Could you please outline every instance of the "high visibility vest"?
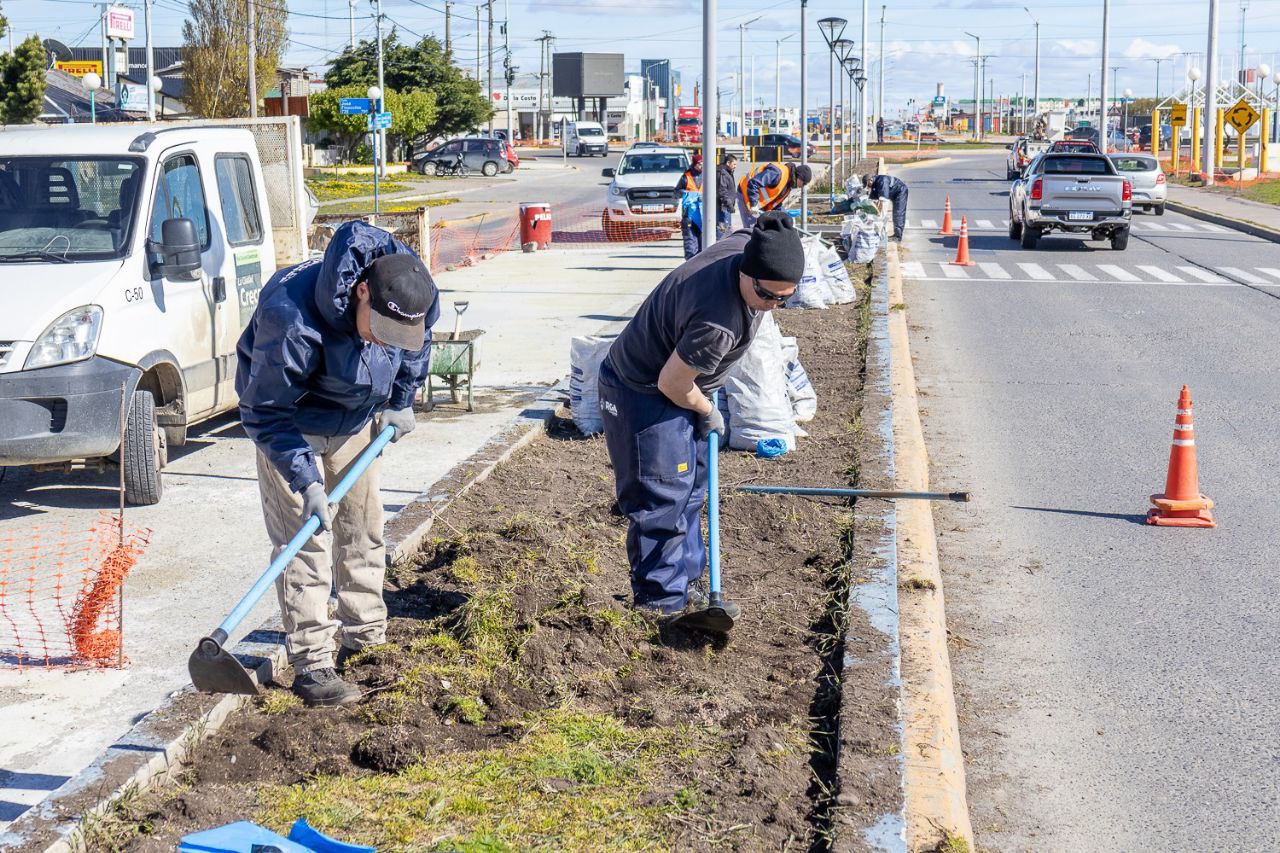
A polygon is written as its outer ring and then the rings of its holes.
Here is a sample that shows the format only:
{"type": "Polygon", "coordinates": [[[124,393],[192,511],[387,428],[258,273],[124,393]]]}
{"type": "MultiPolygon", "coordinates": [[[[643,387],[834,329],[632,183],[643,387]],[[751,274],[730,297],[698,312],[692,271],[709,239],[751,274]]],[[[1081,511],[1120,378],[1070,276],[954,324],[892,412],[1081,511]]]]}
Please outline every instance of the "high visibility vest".
{"type": "Polygon", "coordinates": [[[755,206],[748,193],[748,183],[750,179],[760,173],[769,166],[776,166],[781,172],[781,178],[776,187],[764,187],[765,195],[764,201],[758,208],[763,211],[773,210],[781,206],[789,193],[792,174],[792,165],[785,163],[765,163],[757,166],[748,172],[739,183],[739,194],[749,207],[755,206]]]}
{"type": "Polygon", "coordinates": [[[690,170],[686,170],[683,176],[684,180],[684,185],[683,189],[686,191],[701,191],[701,175],[695,176],[690,170]]]}

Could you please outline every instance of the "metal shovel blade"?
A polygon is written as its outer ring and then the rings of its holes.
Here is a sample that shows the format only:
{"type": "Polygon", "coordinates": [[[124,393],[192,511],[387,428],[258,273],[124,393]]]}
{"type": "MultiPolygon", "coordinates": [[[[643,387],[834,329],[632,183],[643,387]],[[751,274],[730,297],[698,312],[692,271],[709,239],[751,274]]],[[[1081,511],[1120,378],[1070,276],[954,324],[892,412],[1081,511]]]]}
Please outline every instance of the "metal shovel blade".
{"type": "Polygon", "coordinates": [[[189,675],[195,687],[202,692],[248,695],[256,695],[259,691],[257,681],[243,666],[215,637],[204,637],[188,660],[189,675]]]}
{"type": "Polygon", "coordinates": [[[672,621],[672,626],[688,630],[698,630],[718,634],[728,634],[734,626],[734,620],[723,608],[712,605],[704,610],[689,612],[672,621]]]}

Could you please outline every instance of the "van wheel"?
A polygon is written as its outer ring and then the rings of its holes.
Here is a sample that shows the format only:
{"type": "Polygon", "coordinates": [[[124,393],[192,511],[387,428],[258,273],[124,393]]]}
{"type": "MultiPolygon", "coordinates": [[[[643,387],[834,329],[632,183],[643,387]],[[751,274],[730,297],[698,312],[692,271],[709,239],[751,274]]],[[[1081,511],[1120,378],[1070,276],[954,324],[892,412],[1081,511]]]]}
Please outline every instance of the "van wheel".
{"type": "Polygon", "coordinates": [[[167,462],[167,445],[164,431],[156,425],[154,399],[150,391],[138,390],[133,394],[126,424],[124,442],[120,450],[120,460],[123,467],[126,502],[133,505],[154,505],[160,501],[162,494],[161,470],[167,462]]]}
{"type": "Polygon", "coordinates": [[[487,177],[494,177],[498,172],[499,168],[497,163],[493,161],[486,161],[482,167],[482,174],[487,177]]]}
{"type": "Polygon", "coordinates": [[[1038,243],[1039,233],[1037,229],[1024,223],[1022,227],[1020,246],[1025,249],[1035,249],[1038,243]]]}

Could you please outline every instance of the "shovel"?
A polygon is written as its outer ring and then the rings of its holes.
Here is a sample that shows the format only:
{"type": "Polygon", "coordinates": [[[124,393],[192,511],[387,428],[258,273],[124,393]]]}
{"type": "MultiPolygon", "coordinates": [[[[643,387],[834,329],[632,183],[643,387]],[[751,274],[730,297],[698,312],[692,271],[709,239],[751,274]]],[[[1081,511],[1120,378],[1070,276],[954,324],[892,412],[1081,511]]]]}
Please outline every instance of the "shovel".
{"type": "Polygon", "coordinates": [[[457,341],[460,339],[462,316],[469,307],[469,301],[456,301],[452,304],[456,313],[455,323],[452,340],[457,341]]]}
{"type": "MultiPolygon", "coordinates": [[[[708,437],[708,530],[709,552],[709,595],[706,609],[687,613],[672,622],[674,626],[726,635],[734,626],[734,618],[725,610],[720,581],[720,553],[718,471],[719,433],[713,432],[708,437]]],[[[712,396],[712,406],[718,405],[718,392],[712,396]]]]}
{"type": "MultiPolygon", "coordinates": [[[[320,527],[320,518],[313,514],[304,523],[285,548],[272,562],[231,612],[211,634],[201,639],[188,661],[189,673],[195,687],[202,692],[253,695],[258,694],[258,685],[255,679],[224,646],[230,634],[240,623],[305,544],[320,527]]],[[[330,503],[338,503],[396,434],[395,426],[386,426],[355,461],[328,497],[330,503]]]]}

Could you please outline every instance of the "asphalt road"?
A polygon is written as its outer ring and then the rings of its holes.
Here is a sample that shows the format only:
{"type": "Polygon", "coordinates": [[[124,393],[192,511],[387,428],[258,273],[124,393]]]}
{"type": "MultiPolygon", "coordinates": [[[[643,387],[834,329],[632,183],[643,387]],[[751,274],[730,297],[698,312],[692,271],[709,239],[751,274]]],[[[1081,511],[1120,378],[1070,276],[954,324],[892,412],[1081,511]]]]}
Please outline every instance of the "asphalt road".
{"type": "Polygon", "coordinates": [[[1176,215],[1138,217],[1126,252],[1072,238],[1046,238],[1036,251],[1023,250],[1006,236],[1007,190],[1002,153],[978,152],[896,170],[911,186],[905,291],[935,487],[972,489],[974,503],[938,506],[937,515],[972,815],[982,850],[1275,850],[1280,812],[1280,671],[1275,486],[1280,460],[1280,384],[1275,343],[1280,335],[1280,246],[1176,215]],[[1201,489],[1216,501],[1216,530],[1155,529],[1141,523],[1151,493],[1163,490],[1177,394],[1185,382],[1194,396],[1201,489]],[[976,229],[971,244],[975,267],[951,267],[956,241],[934,236],[946,193],[976,229]]]}

